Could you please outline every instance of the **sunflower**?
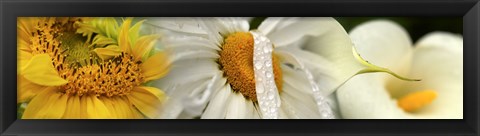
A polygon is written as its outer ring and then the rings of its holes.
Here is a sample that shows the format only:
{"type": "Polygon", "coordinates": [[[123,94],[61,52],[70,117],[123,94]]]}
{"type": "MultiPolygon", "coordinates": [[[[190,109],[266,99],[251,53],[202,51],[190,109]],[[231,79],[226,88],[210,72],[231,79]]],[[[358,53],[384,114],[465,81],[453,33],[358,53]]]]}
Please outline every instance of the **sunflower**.
{"type": "Polygon", "coordinates": [[[365,67],[356,61],[352,52],[352,44],[347,34],[341,25],[332,18],[268,18],[260,24],[258,30],[249,30],[248,21],[243,18],[160,18],[147,21],[153,32],[165,34],[161,41],[172,50],[172,70],[165,78],[155,81],[154,85],[167,91],[171,99],[166,105],[168,112],[162,113],[163,118],[284,118],[322,118],[326,119],[335,118],[335,114],[332,109],[334,103],[328,101],[335,88],[365,67]],[[310,49],[323,51],[320,53],[312,53],[310,49]]]}
{"type": "Polygon", "coordinates": [[[159,89],[153,87],[143,86],[146,82],[163,77],[168,71],[168,62],[165,52],[155,52],[151,50],[158,36],[154,35],[140,36],[139,29],[143,21],[131,26],[133,18],[126,18],[119,27],[114,18],[49,18],[18,18],[17,30],[19,60],[17,76],[19,84],[17,98],[17,103],[28,103],[22,117],[24,119],[41,119],[80,118],[84,119],[99,118],[154,118],[159,115],[160,109],[166,98],[165,94],[159,89]]]}

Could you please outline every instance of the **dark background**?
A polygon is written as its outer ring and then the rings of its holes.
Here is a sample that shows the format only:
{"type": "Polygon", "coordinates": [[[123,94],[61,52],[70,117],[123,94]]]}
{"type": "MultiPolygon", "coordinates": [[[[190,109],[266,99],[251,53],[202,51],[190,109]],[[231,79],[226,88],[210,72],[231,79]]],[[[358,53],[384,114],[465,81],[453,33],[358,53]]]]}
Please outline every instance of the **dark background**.
{"type": "Polygon", "coordinates": [[[404,17],[334,17],[345,29],[348,32],[357,25],[367,21],[381,19],[386,20],[390,20],[399,24],[406,29],[412,39],[414,43],[420,38],[426,34],[430,32],[437,31],[445,31],[453,33],[462,34],[463,32],[463,22],[461,17],[404,17]]]}

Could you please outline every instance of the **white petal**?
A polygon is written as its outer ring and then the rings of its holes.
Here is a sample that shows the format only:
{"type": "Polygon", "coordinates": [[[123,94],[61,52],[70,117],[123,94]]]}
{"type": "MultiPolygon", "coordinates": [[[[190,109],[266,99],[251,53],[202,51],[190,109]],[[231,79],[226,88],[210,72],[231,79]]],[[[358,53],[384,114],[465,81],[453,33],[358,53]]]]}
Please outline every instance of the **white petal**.
{"type": "Polygon", "coordinates": [[[410,83],[415,85],[411,91],[427,89],[432,89],[438,93],[437,97],[431,104],[420,111],[413,116],[424,118],[450,118],[463,119],[463,39],[461,36],[453,34],[441,32],[435,32],[427,35],[420,39],[415,49],[415,53],[412,68],[412,75],[420,77],[422,81],[418,83],[410,83]]]}
{"type": "Polygon", "coordinates": [[[342,118],[340,114],[340,110],[338,105],[338,101],[337,97],[336,92],[335,92],[330,95],[326,97],[326,98],[328,105],[330,105],[331,110],[335,119],[340,119],[342,118]]]}
{"type": "Polygon", "coordinates": [[[182,104],[185,97],[189,96],[195,89],[200,88],[205,88],[207,84],[215,74],[221,73],[220,72],[216,63],[208,60],[182,60],[184,61],[179,61],[172,66],[170,70],[166,77],[153,81],[152,85],[161,89],[165,91],[169,97],[169,103],[167,103],[165,110],[166,112],[170,112],[168,116],[164,114],[163,118],[173,118],[177,116],[182,112],[184,107],[182,104]],[[171,107],[171,111],[169,111],[171,107]]]}
{"type": "Polygon", "coordinates": [[[370,74],[364,74],[358,75],[354,77],[348,81],[341,87],[336,91],[337,95],[338,103],[342,117],[348,119],[383,119],[400,118],[399,115],[403,112],[397,105],[395,100],[391,98],[388,92],[385,87],[385,83],[382,77],[382,73],[372,73],[370,74]]]}
{"type": "Polygon", "coordinates": [[[279,113],[279,119],[300,119],[297,117],[289,117],[291,116],[284,111],[288,109],[285,109],[281,107],[280,106],[279,113]]]}
{"type": "Polygon", "coordinates": [[[223,78],[223,73],[219,72],[209,80],[203,84],[199,86],[196,86],[196,88],[193,88],[192,92],[184,96],[182,102],[185,108],[184,111],[189,114],[194,115],[200,116],[205,108],[207,104],[210,100],[211,96],[219,90],[224,86],[226,82],[226,78],[223,78]]]}
{"type": "Polygon", "coordinates": [[[179,18],[173,17],[169,17],[161,18],[155,17],[153,18],[148,18],[146,22],[145,21],[145,26],[149,26],[148,30],[149,29],[153,29],[157,28],[162,29],[166,29],[171,31],[185,33],[202,35],[206,35],[207,33],[204,29],[200,27],[201,22],[198,20],[194,18],[178,17],[179,18]]]}
{"type": "Polygon", "coordinates": [[[445,32],[431,32],[420,39],[416,44],[416,48],[425,48],[429,47],[436,48],[442,48],[452,52],[453,53],[463,53],[463,40],[462,35],[445,32]]]}
{"type": "Polygon", "coordinates": [[[206,59],[199,59],[195,60],[191,59],[190,60],[186,60],[178,61],[171,66],[170,71],[166,76],[156,81],[155,85],[156,84],[160,86],[165,85],[179,84],[188,83],[194,81],[205,80],[209,79],[219,72],[218,65],[214,60],[206,59]]]}
{"type": "Polygon", "coordinates": [[[227,108],[228,102],[229,104],[233,96],[234,95],[232,90],[229,85],[225,85],[223,89],[219,90],[214,97],[212,97],[211,101],[210,101],[201,117],[203,119],[225,119],[228,106],[227,108]]]}
{"type": "Polygon", "coordinates": [[[183,115],[183,118],[192,118],[200,115],[195,115],[188,113],[185,112],[184,107],[185,109],[184,103],[185,97],[189,95],[196,88],[204,88],[206,83],[208,82],[208,78],[204,78],[206,79],[201,80],[178,84],[169,84],[163,85],[166,83],[164,82],[156,83],[155,82],[153,86],[157,87],[165,91],[169,98],[163,110],[164,110],[164,114],[162,114],[161,118],[177,118],[181,115],[183,115]]]}
{"type": "Polygon", "coordinates": [[[281,109],[283,109],[286,113],[288,117],[293,118],[298,118],[302,119],[311,118],[320,118],[316,104],[311,94],[301,93],[302,92],[289,84],[285,84],[284,87],[283,91],[280,96],[282,101],[281,109]]]}
{"type": "Polygon", "coordinates": [[[229,103],[226,103],[227,107],[226,117],[224,118],[229,119],[246,119],[250,113],[248,113],[247,109],[248,105],[253,105],[253,103],[249,102],[247,102],[244,96],[240,93],[233,93],[231,97],[229,98],[231,99],[229,103]]]}
{"type": "MultiPolygon", "coordinates": [[[[193,36],[206,38],[216,46],[220,45],[223,41],[222,33],[227,32],[226,28],[228,24],[223,23],[215,18],[189,18],[185,17],[183,18],[149,18],[145,23],[146,29],[151,29],[149,33],[161,33],[165,35],[172,36],[193,36]]],[[[241,20],[245,22],[247,20],[241,20]]],[[[243,24],[242,22],[238,24],[243,24]]],[[[234,22],[237,23],[239,22],[234,22]]]]}
{"type": "MultiPolygon", "coordinates": [[[[353,45],[348,35],[340,24],[332,18],[301,18],[296,22],[286,26],[283,29],[273,33],[284,33],[287,37],[276,39],[285,43],[292,42],[289,46],[275,48],[288,51],[302,60],[309,61],[313,64],[320,62],[324,63],[322,62],[328,62],[330,66],[322,66],[334,70],[326,72],[333,76],[335,82],[330,85],[334,87],[330,89],[334,89],[365,67],[358,62],[354,57],[352,50],[353,45]],[[289,36],[292,38],[287,38],[289,36]]],[[[333,90],[326,92],[326,95],[334,91],[333,90]]],[[[275,46],[279,46],[277,42],[275,46]]]]}
{"type": "Polygon", "coordinates": [[[282,66],[282,70],[284,81],[283,87],[280,96],[282,101],[281,108],[283,113],[289,118],[298,118],[302,119],[309,118],[320,118],[320,115],[318,111],[318,108],[312,94],[312,90],[309,83],[303,75],[303,72],[294,70],[286,66],[282,66]]]}
{"type": "Polygon", "coordinates": [[[253,104],[253,113],[251,119],[261,119],[261,112],[259,107],[258,104],[253,104]]]}
{"type": "MultiPolygon", "coordinates": [[[[263,34],[267,35],[275,31],[282,29],[281,25],[282,26],[286,26],[283,24],[286,24],[288,19],[295,19],[299,20],[297,18],[293,18],[275,17],[271,17],[267,18],[259,25],[258,30],[260,30],[263,34]]],[[[290,22],[292,22],[291,20],[290,22]]]]}
{"type": "MultiPolygon", "coordinates": [[[[412,44],[408,34],[402,27],[395,23],[390,21],[380,20],[376,20],[367,22],[356,27],[350,32],[350,36],[358,52],[363,58],[371,63],[381,67],[385,67],[399,74],[402,67],[410,67],[406,64],[408,64],[412,54],[412,44]]],[[[403,75],[406,71],[403,71],[403,75]]]]}
{"type": "Polygon", "coordinates": [[[196,50],[192,48],[191,49],[179,50],[175,50],[173,51],[170,59],[171,59],[171,62],[174,62],[178,61],[187,60],[192,59],[190,60],[207,59],[214,60],[220,57],[218,53],[214,50],[196,50]]]}
{"type": "Polygon", "coordinates": [[[170,35],[166,37],[162,37],[160,42],[161,42],[163,46],[165,46],[176,49],[179,48],[190,48],[209,49],[220,50],[219,46],[214,43],[216,42],[213,42],[208,39],[202,37],[194,36],[188,36],[177,34],[168,34],[170,35]]]}
{"type": "Polygon", "coordinates": [[[265,22],[268,24],[264,25],[260,24],[259,30],[266,34],[269,39],[274,43],[276,47],[287,46],[291,44],[297,43],[304,38],[306,38],[309,36],[315,36],[313,37],[324,35],[333,31],[339,31],[335,29],[345,32],[341,26],[336,26],[338,23],[332,18],[325,18],[321,17],[319,18],[267,18],[265,22]],[[263,32],[262,29],[266,31],[267,32],[263,32]]]}
{"type": "MultiPolygon", "coordinates": [[[[320,87],[320,91],[326,96],[327,96],[334,92],[340,84],[341,84],[360,70],[364,66],[359,66],[352,64],[347,64],[349,62],[341,63],[343,67],[339,67],[339,65],[336,65],[325,58],[314,53],[296,48],[279,48],[279,52],[288,52],[292,54],[294,58],[299,60],[304,66],[310,70],[320,87]],[[346,67],[349,65],[355,65],[351,67],[346,67]]],[[[306,78],[304,73],[299,73],[295,75],[297,79],[302,77],[306,78]]],[[[280,53],[280,57],[287,59],[289,59],[284,57],[287,56],[280,53]]],[[[352,63],[358,64],[357,62],[352,60],[352,63]]],[[[311,88],[305,91],[311,92],[311,88]]],[[[291,82],[296,82],[294,81],[288,81],[291,82]]],[[[344,58],[347,59],[349,58],[344,58]]]]}
{"type": "Polygon", "coordinates": [[[217,17],[216,20],[222,24],[221,26],[223,30],[226,30],[224,34],[229,34],[237,32],[247,32],[249,29],[249,24],[247,19],[246,18],[234,17],[217,17]]]}
{"type": "Polygon", "coordinates": [[[250,100],[246,100],[245,103],[246,101],[246,114],[245,119],[260,119],[259,112],[260,111],[257,111],[254,103],[250,100]]]}
{"type": "Polygon", "coordinates": [[[248,22],[248,21],[243,18],[198,18],[203,21],[200,25],[200,27],[207,31],[210,41],[214,41],[216,45],[222,45],[224,40],[223,37],[227,36],[235,32],[247,32],[249,27],[248,22]]]}
{"type": "Polygon", "coordinates": [[[183,110],[184,108],[182,104],[181,106],[181,101],[178,99],[169,99],[164,105],[162,114],[160,115],[160,119],[176,119],[180,114],[183,110]]]}

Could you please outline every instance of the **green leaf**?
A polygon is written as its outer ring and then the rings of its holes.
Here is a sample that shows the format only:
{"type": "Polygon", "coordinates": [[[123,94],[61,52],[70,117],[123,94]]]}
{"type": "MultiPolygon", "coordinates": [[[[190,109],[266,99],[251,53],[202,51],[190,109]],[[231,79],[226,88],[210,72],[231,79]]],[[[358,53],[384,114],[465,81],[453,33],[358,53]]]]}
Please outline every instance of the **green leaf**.
{"type": "Polygon", "coordinates": [[[22,117],[24,112],[27,105],[26,103],[21,103],[17,104],[17,118],[20,119],[22,118],[20,117],[22,117]]]}

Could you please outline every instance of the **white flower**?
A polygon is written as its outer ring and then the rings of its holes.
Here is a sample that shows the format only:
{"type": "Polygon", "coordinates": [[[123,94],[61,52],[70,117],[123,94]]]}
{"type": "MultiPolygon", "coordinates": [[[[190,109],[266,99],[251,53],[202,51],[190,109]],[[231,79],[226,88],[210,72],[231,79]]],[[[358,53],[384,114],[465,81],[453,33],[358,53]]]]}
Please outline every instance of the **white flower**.
{"type": "MultiPolygon", "coordinates": [[[[171,99],[165,108],[168,112],[164,114],[162,118],[189,118],[201,116],[201,118],[264,118],[271,113],[281,118],[329,118],[333,117],[325,97],[331,94],[343,82],[363,68],[353,57],[351,41],[342,26],[332,18],[268,18],[259,26],[258,30],[249,31],[249,22],[241,18],[151,18],[145,23],[152,25],[151,30],[155,33],[162,33],[164,38],[160,41],[171,51],[172,61],[171,72],[164,78],[153,84],[158,87],[166,90],[171,99]],[[273,72],[269,73],[255,72],[253,59],[265,59],[266,62],[271,61],[271,63],[257,66],[260,68],[273,65],[273,72]],[[254,55],[256,47],[269,47],[269,40],[273,45],[273,60],[268,56],[254,55]],[[268,77],[276,82],[271,82],[271,88],[279,91],[268,91],[256,92],[259,86],[268,88],[268,77]],[[260,105],[271,102],[275,105],[263,111],[267,106],[260,105]],[[258,80],[258,75],[263,75],[266,79],[258,80]],[[315,54],[306,50],[317,51],[315,54]],[[279,98],[280,102],[276,103],[275,99],[279,98]]],[[[264,49],[270,52],[272,49],[264,49]]]]}
{"type": "Polygon", "coordinates": [[[398,25],[388,21],[372,21],[358,26],[351,31],[350,35],[358,52],[364,59],[380,66],[388,68],[393,71],[402,74],[412,78],[417,78],[422,80],[416,82],[404,81],[394,78],[383,73],[367,74],[359,75],[346,82],[337,92],[338,103],[342,117],[347,118],[359,118],[366,119],[379,118],[383,119],[400,118],[410,118],[414,119],[423,118],[432,118],[439,119],[443,118],[454,119],[459,119],[463,118],[463,42],[462,36],[444,32],[433,32],[423,37],[413,47],[409,37],[406,31],[398,25]]]}

